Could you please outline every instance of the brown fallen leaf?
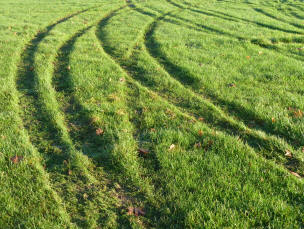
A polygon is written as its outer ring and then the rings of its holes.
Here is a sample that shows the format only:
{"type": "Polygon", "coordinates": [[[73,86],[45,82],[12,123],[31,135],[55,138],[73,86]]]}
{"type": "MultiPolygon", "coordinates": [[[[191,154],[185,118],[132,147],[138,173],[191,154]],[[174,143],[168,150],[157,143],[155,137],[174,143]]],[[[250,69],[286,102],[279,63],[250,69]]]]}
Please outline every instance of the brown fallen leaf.
{"type": "Polygon", "coordinates": [[[299,178],[301,178],[301,177],[298,173],[294,172],[291,171],[290,173],[295,176],[299,178]]]}
{"type": "Polygon", "coordinates": [[[156,132],[156,129],[155,128],[151,128],[150,131],[152,132],[156,132]]]}
{"type": "Polygon", "coordinates": [[[10,158],[10,160],[15,164],[16,164],[22,161],[24,157],[22,156],[18,156],[16,155],[10,158]]]}
{"type": "Polygon", "coordinates": [[[145,155],[149,154],[149,151],[145,149],[141,148],[139,148],[138,151],[141,155],[145,156],[145,155]]]}
{"type": "Polygon", "coordinates": [[[199,117],[198,120],[202,122],[204,121],[204,118],[203,117],[199,117]]]}
{"type": "Polygon", "coordinates": [[[70,64],[68,67],[67,65],[67,69],[70,70],[71,70],[70,64]]]}
{"type": "Polygon", "coordinates": [[[298,110],[294,111],[294,117],[298,118],[302,118],[303,116],[303,112],[301,110],[298,110]]]}
{"type": "Polygon", "coordinates": [[[304,154],[304,148],[303,146],[302,151],[304,154]]]}
{"type": "Polygon", "coordinates": [[[201,138],[203,136],[203,132],[204,131],[200,130],[199,129],[198,134],[201,138]]]}
{"type": "Polygon", "coordinates": [[[171,144],[169,148],[169,150],[171,150],[175,148],[175,145],[173,144],[171,144]]]}
{"type": "Polygon", "coordinates": [[[272,118],[272,123],[275,123],[276,121],[276,120],[273,116],[272,118]]]}
{"type": "Polygon", "coordinates": [[[248,59],[252,58],[250,56],[246,56],[247,60],[248,59]]]}
{"type": "Polygon", "coordinates": [[[72,175],[72,170],[69,169],[68,171],[68,175],[72,175]]]}
{"type": "Polygon", "coordinates": [[[121,77],[123,78],[120,78],[120,82],[125,82],[125,78],[121,77]]]}
{"type": "Polygon", "coordinates": [[[128,207],[128,213],[127,213],[128,215],[143,216],[146,214],[143,208],[135,207],[128,207]]]}
{"type": "Polygon", "coordinates": [[[96,135],[102,135],[104,132],[105,131],[100,128],[99,128],[97,129],[96,130],[96,135]]]}
{"type": "Polygon", "coordinates": [[[285,156],[291,158],[292,158],[292,154],[289,150],[285,150],[285,156]]]}

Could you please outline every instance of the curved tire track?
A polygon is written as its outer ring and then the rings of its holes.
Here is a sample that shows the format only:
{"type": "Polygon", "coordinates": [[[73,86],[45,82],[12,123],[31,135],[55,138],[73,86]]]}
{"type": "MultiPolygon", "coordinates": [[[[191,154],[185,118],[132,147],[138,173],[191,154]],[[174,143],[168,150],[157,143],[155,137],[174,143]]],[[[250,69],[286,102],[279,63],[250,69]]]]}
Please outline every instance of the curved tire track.
{"type": "MultiPolygon", "coordinates": [[[[27,111],[30,105],[30,109],[34,107],[35,113],[38,113],[37,107],[33,104],[36,104],[38,96],[34,89],[34,75],[32,66],[34,62],[34,55],[37,51],[39,43],[49,34],[54,27],[58,25],[67,21],[72,18],[88,11],[94,7],[91,7],[74,13],[60,19],[46,27],[43,32],[38,32],[30,42],[25,46],[24,50],[21,54],[21,59],[18,65],[19,68],[16,74],[16,87],[19,94],[19,107],[25,107],[24,111],[20,116],[24,126],[27,130],[30,141],[34,148],[39,152],[39,148],[33,141],[33,136],[30,134],[32,129],[32,122],[26,118],[27,113],[32,113],[27,111]],[[25,104],[23,103],[24,101],[23,97],[30,98],[30,102],[25,104]]],[[[64,210],[66,215],[69,215],[66,210],[62,205],[63,201],[62,197],[59,194],[52,186],[51,190],[54,194],[56,200],[58,200],[59,204],[64,210]]],[[[52,184],[50,176],[48,175],[48,183],[52,184]]],[[[42,172],[47,174],[47,173],[44,169],[42,172]]],[[[41,153],[37,156],[42,157],[41,153]]],[[[36,122],[40,122],[37,119],[36,122]]]]}
{"type": "MultiPolygon", "coordinates": [[[[261,147],[268,148],[269,152],[273,150],[278,151],[283,157],[284,153],[283,147],[285,148],[283,145],[287,146],[287,143],[282,143],[284,144],[279,143],[276,137],[271,136],[269,141],[266,140],[254,131],[247,127],[243,127],[242,125],[238,124],[235,120],[228,117],[220,110],[215,106],[211,103],[201,100],[202,103],[214,112],[216,112],[221,118],[216,117],[214,118],[222,120],[222,124],[225,128],[220,129],[225,132],[227,127],[233,130],[237,133],[240,131],[244,132],[245,134],[243,137],[246,141],[250,145],[256,149],[261,147]],[[250,144],[251,142],[255,142],[254,145],[250,144]],[[271,145],[270,149],[268,147],[271,145]],[[274,149],[271,147],[275,147],[274,149]]],[[[166,16],[164,14],[156,19],[150,24],[150,29],[146,30],[145,36],[146,38],[150,36],[151,31],[153,31],[153,26],[155,26],[157,21],[162,19],[166,16]]],[[[289,161],[287,167],[291,164],[297,165],[301,162],[294,158],[292,161],[293,162],[289,161]]],[[[263,155],[267,158],[275,158],[279,159],[280,155],[263,155]]],[[[139,77],[134,77],[142,83],[144,83],[139,77]]],[[[129,74],[135,70],[133,69],[129,69],[129,74]]],[[[289,168],[298,170],[297,166],[294,166],[294,168],[289,168]]],[[[181,107],[177,101],[175,105],[181,107]]],[[[151,57],[157,58],[159,57],[152,56],[151,57]]],[[[189,93],[193,93],[191,90],[189,93]]],[[[208,123],[212,125],[212,122],[208,123]]],[[[169,73],[167,74],[172,77],[169,73]]],[[[183,89],[190,90],[185,88],[183,89]]],[[[162,66],[164,65],[159,65],[162,66]]],[[[293,147],[288,147],[291,148],[293,147]]]]}
{"type": "MultiPolygon", "coordinates": [[[[48,113],[44,112],[42,101],[38,101],[40,96],[38,91],[36,91],[36,78],[35,71],[32,67],[35,61],[34,57],[39,45],[55,26],[68,20],[73,17],[89,10],[89,9],[74,14],[64,18],[51,25],[46,28],[46,31],[38,33],[31,41],[22,55],[23,57],[20,65],[21,69],[18,73],[17,82],[18,90],[24,97],[19,99],[21,100],[20,106],[26,105],[23,117],[23,120],[30,136],[31,141],[45,161],[45,168],[51,176],[53,190],[57,189],[57,194],[64,200],[64,194],[59,195],[58,190],[59,186],[65,185],[65,184],[70,182],[68,177],[72,168],[70,167],[70,163],[81,160],[87,166],[89,162],[79,153],[75,154],[72,152],[76,152],[69,139],[63,139],[61,134],[69,135],[66,130],[62,130],[54,125],[48,113]],[[40,136],[35,136],[38,132],[40,136]]],[[[86,168],[79,167],[76,172],[78,181],[73,181],[74,185],[78,185],[82,186],[80,192],[88,188],[93,184],[96,189],[100,184],[92,174],[90,174],[86,168]]],[[[73,41],[93,26],[89,26],[76,34],[72,37],[73,41]]],[[[73,215],[71,217],[74,223],[82,225],[84,222],[73,215]]],[[[77,196],[80,193],[73,193],[77,196]]],[[[77,210],[81,211],[81,206],[77,210]]],[[[64,192],[62,189],[60,192],[64,192]]],[[[105,200],[104,196],[102,199],[105,200]]]]}

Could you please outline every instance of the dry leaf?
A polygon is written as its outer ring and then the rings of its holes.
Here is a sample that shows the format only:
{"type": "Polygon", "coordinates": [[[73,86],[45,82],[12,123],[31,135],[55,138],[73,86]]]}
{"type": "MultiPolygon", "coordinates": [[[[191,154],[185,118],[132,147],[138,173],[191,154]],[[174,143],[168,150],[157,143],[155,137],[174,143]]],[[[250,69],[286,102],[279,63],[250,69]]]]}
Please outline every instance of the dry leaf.
{"type": "Polygon", "coordinates": [[[175,145],[173,144],[171,144],[169,148],[169,150],[171,150],[175,148],[175,145]]]}
{"type": "Polygon", "coordinates": [[[247,60],[248,59],[252,58],[250,56],[246,56],[247,60]]]}
{"type": "Polygon", "coordinates": [[[298,110],[294,111],[294,117],[298,118],[302,118],[303,116],[303,112],[301,110],[298,110]]]}
{"type": "Polygon", "coordinates": [[[273,116],[272,118],[272,123],[275,123],[276,121],[276,120],[273,116]]]}
{"type": "Polygon", "coordinates": [[[301,177],[298,173],[294,172],[290,172],[291,174],[299,178],[301,178],[301,177]]]}
{"type": "Polygon", "coordinates": [[[198,134],[201,138],[203,136],[203,132],[204,131],[200,130],[199,129],[198,134]]]}
{"type": "Polygon", "coordinates": [[[143,216],[145,215],[145,212],[143,208],[135,207],[128,207],[128,213],[127,213],[128,215],[143,216]]]}
{"type": "Polygon", "coordinates": [[[292,154],[289,150],[285,150],[285,156],[291,158],[292,158],[292,154]]]}
{"type": "Polygon", "coordinates": [[[120,82],[125,82],[125,78],[121,77],[123,78],[120,78],[120,82]]]}
{"type": "Polygon", "coordinates": [[[96,130],[96,135],[102,135],[104,132],[105,131],[100,128],[99,128],[97,129],[96,130]]]}
{"type": "Polygon", "coordinates": [[[68,170],[68,175],[72,175],[72,170],[68,170]]]}
{"type": "Polygon", "coordinates": [[[202,122],[204,121],[204,118],[203,117],[199,117],[198,120],[202,122]]]}
{"type": "Polygon", "coordinates": [[[70,64],[68,67],[67,65],[67,69],[70,70],[71,69],[70,64]]]}
{"type": "Polygon", "coordinates": [[[16,155],[10,158],[10,160],[15,164],[16,164],[22,161],[24,157],[22,156],[18,156],[16,155]]]}
{"type": "Polygon", "coordinates": [[[150,131],[152,132],[156,132],[156,129],[155,128],[151,128],[150,131]]]}
{"type": "Polygon", "coordinates": [[[141,148],[139,148],[138,151],[142,156],[143,154],[143,156],[148,154],[150,152],[148,150],[141,148]]]}
{"type": "Polygon", "coordinates": [[[304,148],[303,146],[302,151],[304,154],[304,148]]]}

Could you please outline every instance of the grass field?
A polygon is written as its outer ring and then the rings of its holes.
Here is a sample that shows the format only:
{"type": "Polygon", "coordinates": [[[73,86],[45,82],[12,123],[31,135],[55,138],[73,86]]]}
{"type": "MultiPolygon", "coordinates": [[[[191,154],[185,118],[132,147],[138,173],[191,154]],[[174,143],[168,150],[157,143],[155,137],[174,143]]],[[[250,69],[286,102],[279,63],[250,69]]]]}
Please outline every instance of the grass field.
{"type": "Polygon", "coordinates": [[[304,2],[300,0],[97,0],[0,0],[0,206],[0,228],[225,228],[304,228],[304,2]]]}

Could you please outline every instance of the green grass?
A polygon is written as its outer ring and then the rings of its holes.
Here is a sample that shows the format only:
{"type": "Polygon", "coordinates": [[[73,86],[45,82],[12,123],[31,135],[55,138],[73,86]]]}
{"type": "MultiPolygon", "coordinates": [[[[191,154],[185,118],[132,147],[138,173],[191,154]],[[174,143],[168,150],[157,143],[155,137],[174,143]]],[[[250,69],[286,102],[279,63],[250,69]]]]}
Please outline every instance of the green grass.
{"type": "Polygon", "coordinates": [[[0,110],[0,225],[4,228],[257,228],[304,228],[304,99],[304,38],[304,3],[298,0],[280,1],[253,0],[243,1],[239,0],[221,1],[182,0],[74,1],[0,0],[0,110]],[[146,214],[138,216],[128,213],[130,207],[142,208],[146,214]],[[13,163],[10,158],[16,155],[24,158],[18,163],[13,163]],[[147,155],[139,154],[138,149],[148,150],[147,155]]]}

